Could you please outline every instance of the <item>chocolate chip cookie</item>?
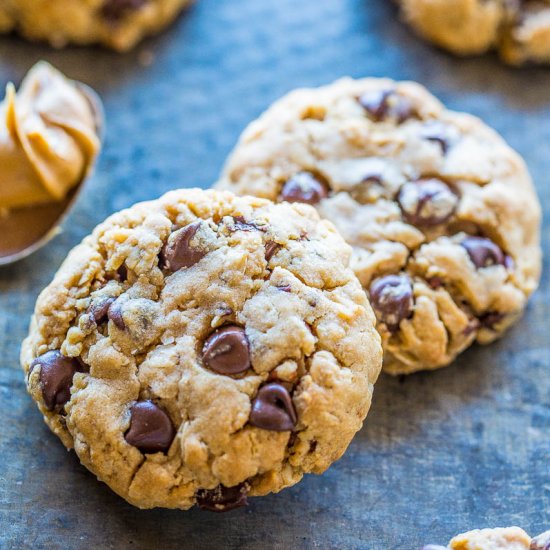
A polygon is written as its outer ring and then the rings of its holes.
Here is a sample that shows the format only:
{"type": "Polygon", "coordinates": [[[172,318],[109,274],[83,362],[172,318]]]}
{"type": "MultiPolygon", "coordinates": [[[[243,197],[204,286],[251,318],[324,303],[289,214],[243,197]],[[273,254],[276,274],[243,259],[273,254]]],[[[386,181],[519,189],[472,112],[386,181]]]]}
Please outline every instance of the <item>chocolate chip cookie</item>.
{"type": "Polygon", "coordinates": [[[0,32],[9,32],[14,31],[31,40],[47,41],[55,47],[63,47],[70,43],[79,44],[93,44],[98,43],[116,50],[123,51],[131,49],[145,36],[158,32],[172,22],[182,9],[190,4],[192,0],[3,0],[0,4],[0,32]]]}
{"type": "Polygon", "coordinates": [[[449,111],[419,84],[380,79],[341,80],[324,88],[296,90],[277,102],[246,129],[226,166],[217,187],[284,202],[314,204],[322,217],[332,221],[353,249],[352,267],[368,293],[377,316],[385,350],[385,371],[395,374],[445,366],[474,342],[489,343],[501,335],[521,314],[540,277],[541,260],[539,241],[540,206],[524,162],[495,132],[471,115],[449,111]]]}
{"type": "Polygon", "coordinates": [[[509,528],[476,529],[459,535],[455,537],[450,541],[448,546],[444,546],[431,544],[424,546],[421,550],[548,550],[550,547],[550,531],[531,539],[526,532],[517,527],[507,527],[509,528]]]}
{"type": "Polygon", "coordinates": [[[368,413],[373,385],[381,369],[382,351],[374,316],[359,282],[347,265],[351,251],[334,228],[307,205],[275,204],[262,199],[236,197],[228,192],[180,190],[113,215],[72,251],[49,286],[41,293],[21,355],[28,387],[50,427],[69,449],[73,447],[83,464],[129,502],[144,509],[159,506],[186,509],[194,505],[219,512],[246,505],[248,496],[266,495],[297,483],[306,472],[320,473],[341,456],[368,413]]]}
{"type": "Polygon", "coordinates": [[[550,63],[550,0],[397,0],[400,5],[403,19],[413,27],[421,36],[458,55],[469,55],[480,54],[495,48],[506,62],[515,65],[526,63],[550,63]]]}

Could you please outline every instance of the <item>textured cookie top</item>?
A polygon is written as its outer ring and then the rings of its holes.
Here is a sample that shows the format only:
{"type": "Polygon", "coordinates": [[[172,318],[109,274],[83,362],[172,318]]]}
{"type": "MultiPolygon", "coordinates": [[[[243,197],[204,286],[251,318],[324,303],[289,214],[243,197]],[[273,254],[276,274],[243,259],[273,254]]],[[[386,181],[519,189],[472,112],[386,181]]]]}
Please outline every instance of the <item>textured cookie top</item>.
{"type": "Polygon", "coordinates": [[[506,62],[517,65],[527,62],[550,63],[550,0],[397,0],[401,6],[403,18],[420,34],[426,38],[458,55],[480,54],[494,47],[506,62]]]}
{"type": "Polygon", "coordinates": [[[22,353],[22,366],[28,374],[28,387],[50,426],[68,447],[74,447],[82,462],[123,497],[139,507],[161,506],[187,508],[198,502],[203,508],[226,509],[246,503],[246,494],[261,495],[294,484],[307,472],[321,473],[343,453],[369,410],[373,384],[381,367],[381,348],[372,312],[358,281],[346,266],[351,251],[330,223],[321,221],[314,209],[305,205],[275,205],[268,201],[212,191],[186,190],[171,192],[156,201],[138,204],[109,218],[71,252],[50,285],[41,293],[22,353]]]}
{"type": "Polygon", "coordinates": [[[65,47],[68,43],[85,44],[101,44],[119,51],[129,50],[137,44],[142,37],[158,31],[171,22],[183,8],[190,4],[192,0],[1,0],[0,5],[0,32],[8,32],[15,31],[32,40],[46,40],[55,47],[65,47]]]}
{"type": "Polygon", "coordinates": [[[222,175],[218,187],[275,200],[314,203],[323,217],[331,220],[354,249],[352,267],[368,291],[377,315],[386,353],[385,368],[394,374],[445,365],[477,338],[481,342],[491,341],[520,315],[529,294],[536,288],[540,272],[539,224],[540,207],[524,162],[497,134],[475,117],[447,110],[419,84],[381,79],[342,80],[326,87],[294,91],[276,103],[245,130],[222,175]]]}

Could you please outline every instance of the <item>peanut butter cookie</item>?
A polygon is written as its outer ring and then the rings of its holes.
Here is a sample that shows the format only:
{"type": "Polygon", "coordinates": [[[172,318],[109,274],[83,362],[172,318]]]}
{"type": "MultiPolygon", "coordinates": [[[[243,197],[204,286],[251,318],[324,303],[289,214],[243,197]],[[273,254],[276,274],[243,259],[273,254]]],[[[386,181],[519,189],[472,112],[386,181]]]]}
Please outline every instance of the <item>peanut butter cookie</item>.
{"type": "Polygon", "coordinates": [[[244,131],[223,172],[217,187],[274,200],[314,204],[322,217],[332,221],[353,249],[352,267],[368,293],[376,313],[385,351],[385,371],[396,374],[445,366],[474,342],[489,343],[501,335],[523,313],[528,297],[538,285],[541,263],[539,240],[540,206],[524,162],[495,132],[471,115],[449,111],[419,84],[382,79],[342,80],[322,88],[297,90],[282,98],[244,131]]]}
{"type": "Polygon", "coordinates": [[[187,509],[194,505],[217,512],[245,505],[248,497],[275,492],[298,482],[306,472],[321,473],[342,455],[368,413],[374,383],[381,369],[382,351],[373,313],[359,283],[347,265],[351,251],[334,228],[307,205],[276,204],[258,198],[239,198],[228,192],[180,190],[113,215],[72,251],[49,286],[41,293],[21,355],[29,391],[50,427],[69,449],[73,447],[83,464],[129,502],[144,509],[157,506],[187,509]]]}

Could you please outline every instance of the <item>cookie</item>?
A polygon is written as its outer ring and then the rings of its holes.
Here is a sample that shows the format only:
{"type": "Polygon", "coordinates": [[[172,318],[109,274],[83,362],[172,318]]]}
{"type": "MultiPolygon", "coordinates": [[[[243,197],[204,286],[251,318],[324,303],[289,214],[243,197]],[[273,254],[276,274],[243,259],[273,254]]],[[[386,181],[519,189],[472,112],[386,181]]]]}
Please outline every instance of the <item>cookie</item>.
{"type": "Polygon", "coordinates": [[[352,267],[368,293],[376,313],[385,351],[384,370],[396,374],[445,366],[474,342],[489,343],[501,335],[521,314],[540,277],[541,262],[539,240],[540,206],[523,160],[493,131],[474,116],[449,111],[420,85],[408,82],[399,83],[384,79],[342,80],[322,88],[297,90],[282,98],[244,131],[221,176],[218,188],[276,200],[314,204],[322,217],[332,221],[353,249],[352,267]]]}
{"type": "Polygon", "coordinates": [[[297,483],[306,472],[320,473],[341,456],[368,413],[373,386],[381,368],[382,350],[373,315],[360,284],[346,264],[351,251],[330,223],[320,220],[313,207],[276,203],[214,191],[180,190],[113,215],[72,251],[49,286],[40,295],[21,356],[29,390],[49,426],[68,448],[73,448],[83,464],[129,502],[141,508],[162,507],[187,509],[194,505],[217,512],[245,505],[249,496],[266,495],[297,483]]]}
{"type": "Polygon", "coordinates": [[[545,550],[544,544],[539,546],[539,541],[545,536],[544,534],[532,540],[525,531],[517,527],[510,527],[506,528],[493,528],[473,530],[459,535],[455,537],[450,541],[448,546],[443,546],[431,544],[424,546],[422,550],[545,550]]]}
{"type": "Polygon", "coordinates": [[[135,46],[143,37],[159,32],[173,21],[178,14],[191,3],[191,0],[3,0],[0,4],[0,32],[9,32],[14,31],[31,40],[48,41],[52,46],[60,48],[70,44],[88,45],[97,43],[119,51],[126,51],[135,46]]]}
{"type": "Polygon", "coordinates": [[[480,54],[493,49],[497,50],[505,62],[515,65],[526,63],[550,63],[550,1],[546,0],[397,0],[401,7],[402,18],[414,28],[416,32],[428,40],[460,56],[480,54]]]}

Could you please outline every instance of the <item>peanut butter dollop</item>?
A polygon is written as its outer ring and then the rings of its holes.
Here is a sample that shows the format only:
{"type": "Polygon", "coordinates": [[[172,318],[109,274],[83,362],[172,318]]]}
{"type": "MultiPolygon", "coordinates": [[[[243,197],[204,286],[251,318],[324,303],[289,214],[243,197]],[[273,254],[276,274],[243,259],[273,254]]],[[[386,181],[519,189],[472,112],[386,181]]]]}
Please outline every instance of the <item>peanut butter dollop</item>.
{"type": "Polygon", "coordinates": [[[0,210],[7,210],[63,200],[72,188],[79,184],[93,163],[100,149],[100,142],[92,108],[87,98],[77,85],[47,63],[40,62],[31,69],[17,93],[13,84],[8,84],[5,98],[0,105],[0,210]]]}

